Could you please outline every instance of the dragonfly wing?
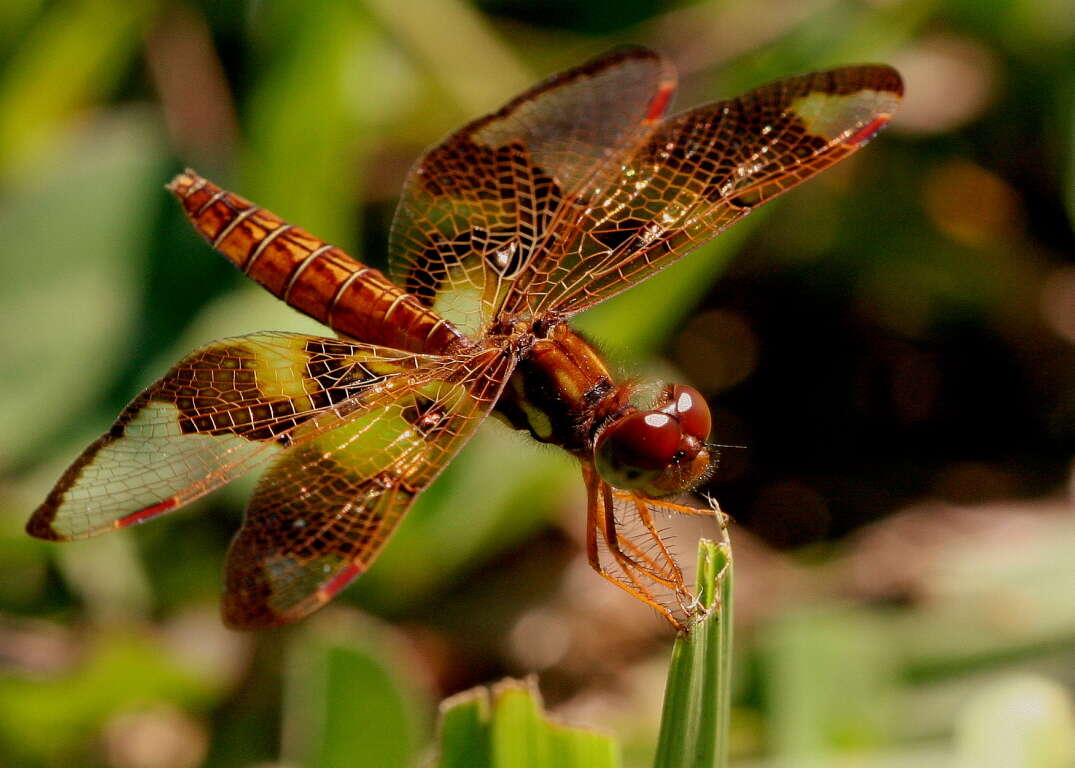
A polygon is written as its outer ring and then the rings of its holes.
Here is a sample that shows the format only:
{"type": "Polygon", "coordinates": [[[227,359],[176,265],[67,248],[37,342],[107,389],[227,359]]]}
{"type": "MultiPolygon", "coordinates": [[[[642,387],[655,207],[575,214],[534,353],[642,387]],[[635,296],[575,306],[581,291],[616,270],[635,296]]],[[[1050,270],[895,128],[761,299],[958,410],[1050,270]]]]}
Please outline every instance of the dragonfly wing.
{"type": "Polygon", "coordinates": [[[554,77],[514,100],[498,112],[470,124],[427,153],[410,172],[392,230],[389,252],[393,276],[403,287],[470,335],[478,335],[500,317],[533,318],[549,313],[572,315],[651,276],[767,201],[857,151],[887,122],[903,94],[899,75],[890,67],[874,65],[846,67],[778,81],[738,97],[663,118],[676,82],[670,64],[652,52],[634,48],[614,52],[554,77]]]}
{"type": "Polygon", "coordinates": [[[707,105],[670,117],[655,129],[624,165],[614,185],[589,188],[585,210],[553,240],[553,248],[532,263],[530,274],[515,284],[516,293],[504,302],[505,311],[573,315],[650,277],[763,204],[856,152],[884,126],[902,98],[902,82],[896,70],[880,64],[841,68],[777,81],[732,100],[707,105]]]}
{"type": "Polygon", "coordinates": [[[494,350],[478,355],[466,364],[421,377],[399,389],[376,410],[361,411],[333,431],[318,430],[318,435],[280,456],[261,479],[247,509],[245,522],[232,544],[226,569],[225,621],[234,627],[251,628],[295,621],[326,603],[343,587],[368,568],[409,507],[461,447],[492,408],[513,366],[510,358],[494,350]]]}
{"type": "Polygon", "coordinates": [[[410,354],[383,347],[291,333],[261,333],[217,341],[191,353],[126,407],[110,430],[78,457],[30,519],[26,530],[35,537],[54,540],[80,539],[144,521],[178,507],[230,481],[243,472],[340,421],[340,414],[375,406],[394,388],[423,369],[445,364],[443,358],[410,354]],[[299,434],[298,429],[319,416],[324,416],[299,434]]]}
{"type": "Polygon", "coordinates": [[[390,237],[390,272],[399,285],[474,337],[490,324],[514,281],[529,270],[532,262],[547,247],[546,238],[574,214],[576,194],[585,187],[605,184],[600,179],[628,156],[663,115],[676,82],[671,65],[655,53],[639,48],[622,48],[556,76],[526,92],[495,113],[467,125],[423,156],[408,175],[390,237]]]}

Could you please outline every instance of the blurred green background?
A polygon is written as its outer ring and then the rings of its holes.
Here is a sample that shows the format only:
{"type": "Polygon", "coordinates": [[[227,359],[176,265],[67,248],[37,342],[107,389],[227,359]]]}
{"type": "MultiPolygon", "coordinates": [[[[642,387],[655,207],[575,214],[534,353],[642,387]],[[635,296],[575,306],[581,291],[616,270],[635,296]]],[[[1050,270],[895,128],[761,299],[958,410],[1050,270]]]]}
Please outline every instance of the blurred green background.
{"type": "MultiPolygon", "coordinates": [[[[4,0],[0,5],[0,414],[0,765],[63,766],[415,765],[428,754],[437,700],[474,684],[537,671],[549,709],[565,720],[609,728],[621,737],[628,766],[649,764],[671,634],[657,617],[589,572],[582,550],[582,486],[571,462],[491,423],[415,508],[374,569],[327,609],[299,626],[252,635],[225,631],[217,616],[221,562],[252,482],[245,480],[151,526],[62,547],[27,539],[21,526],[69,461],[108,425],[125,402],[194,345],[255,330],[318,328],[243,279],[194,235],[161,185],[186,164],[380,267],[403,174],[425,146],[545,76],[626,41],[666,52],[681,69],[680,108],[726,96],[773,78],[846,62],[887,61],[904,72],[909,96],[889,131],[855,158],[769,206],[656,279],[580,320],[627,372],[692,380],[710,399],[723,456],[710,491],[736,521],[737,641],[733,752],[736,766],[1075,766],[1075,485],[1075,14],[1069,0],[717,0],[712,2],[304,1],[4,0]],[[1014,757],[1033,742],[1037,763],[1014,757]]],[[[688,562],[706,521],[668,521],[688,562]]]]}

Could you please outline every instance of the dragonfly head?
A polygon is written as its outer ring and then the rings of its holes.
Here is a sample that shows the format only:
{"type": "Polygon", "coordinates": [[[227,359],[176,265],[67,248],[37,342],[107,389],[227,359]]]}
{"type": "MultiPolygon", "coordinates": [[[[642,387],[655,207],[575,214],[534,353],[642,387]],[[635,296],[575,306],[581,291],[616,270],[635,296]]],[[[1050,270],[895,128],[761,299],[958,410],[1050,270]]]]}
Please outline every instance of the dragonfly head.
{"type": "Polygon", "coordinates": [[[711,458],[706,443],[711,427],[711,415],[705,400],[695,388],[684,385],[671,385],[664,388],[654,407],[648,410],[632,409],[607,424],[597,435],[594,452],[596,466],[603,479],[615,487],[636,490],[650,497],[659,497],[691,489],[703,480],[710,470],[711,458]]]}

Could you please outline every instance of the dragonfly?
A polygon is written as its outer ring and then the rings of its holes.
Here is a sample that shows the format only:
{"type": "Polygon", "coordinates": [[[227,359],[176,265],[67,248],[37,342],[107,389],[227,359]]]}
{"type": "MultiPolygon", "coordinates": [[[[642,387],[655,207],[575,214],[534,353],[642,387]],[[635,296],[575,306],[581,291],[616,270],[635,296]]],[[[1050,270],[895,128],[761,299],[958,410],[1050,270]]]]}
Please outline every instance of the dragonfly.
{"type": "Polygon", "coordinates": [[[490,414],[577,457],[587,493],[586,554],[595,572],[662,614],[676,630],[688,629],[700,609],[657,525],[670,514],[714,514],[681,499],[711,475],[719,450],[709,442],[711,415],[700,391],[684,383],[645,387],[617,376],[593,344],[570,327],[570,318],[654,275],[765,203],[858,151],[888,123],[903,94],[899,73],[885,65],[850,66],[779,80],[731,99],[668,114],[677,78],[669,59],[644,48],[626,46],[553,76],[427,150],[408,173],[389,237],[387,275],[188,169],[167,184],[193,226],[213,248],[279,299],[332,329],[333,337],[267,331],[213,342],[192,352],[132,401],[109,429],[72,463],[28,522],[27,533],[45,540],[71,541],[142,523],[188,504],[255,467],[264,468],[227,555],[222,612],[226,624],[242,629],[291,623],[322,607],[371,565],[409,508],[490,414]]]}

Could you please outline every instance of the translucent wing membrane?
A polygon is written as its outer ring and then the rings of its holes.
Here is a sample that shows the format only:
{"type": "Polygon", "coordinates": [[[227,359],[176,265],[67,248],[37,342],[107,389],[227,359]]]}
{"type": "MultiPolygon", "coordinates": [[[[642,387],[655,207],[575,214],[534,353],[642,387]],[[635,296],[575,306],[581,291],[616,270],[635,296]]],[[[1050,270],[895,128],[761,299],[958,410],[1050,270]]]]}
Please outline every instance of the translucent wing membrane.
{"type": "Polygon", "coordinates": [[[339,423],[350,412],[375,408],[424,371],[443,369],[446,358],[410,354],[377,346],[288,333],[261,333],[212,343],[190,354],[131,403],[108,432],[96,441],[72,464],[28,523],[27,532],[44,539],[78,539],[141,522],[199,497],[285,449],[339,423]]]}
{"type": "Polygon", "coordinates": [[[553,239],[551,250],[533,261],[530,273],[519,280],[512,296],[503,304],[506,312],[574,314],[640,282],[676,260],[761,205],[855,152],[883,127],[901,99],[902,86],[898,73],[886,66],[854,66],[777,81],[732,100],[703,106],[672,117],[656,128],[626,162],[612,185],[587,189],[585,209],[553,239]]]}
{"type": "Polygon", "coordinates": [[[732,100],[710,104],[664,120],[675,82],[669,65],[650,51],[630,49],[613,53],[549,80],[490,116],[474,122],[429,152],[412,170],[394,223],[390,247],[392,274],[404,288],[474,337],[502,317],[530,319],[549,313],[572,315],[649,277],[762,204],[856,151],[884,125],[903,94],[899,74],[885,66],[848,67],[774,82],[732,100]]]}
{"type": "Polygon", "coordinates": [[[686,584],[670,545],[662,536],[661,528],[670,514],[713,514],[713,509],[691,507],[664,499],[652,499],[633,492],[616,489],[604,482],[590,463],[583,462],[583,474],[587,489],[588,516],[587,523],[587,550],[590,564],[599,574],[656,610],[678,629],[686,629],[696,610],[695,597],[686,584]]]}
{"type": "Polygon", "coordinates": [[[406,510],[464,443],[494,404],[512,365],[509,357],[492,350],[459,366],[449,366],[399,389],[393,398],[376,409],[359,411],[342,426],[326,432],[317,424],[297,429],[296,440],[309,428],[318,434],[279,457],[261,479],[248,508],[245,523],[233,543],[228,557],[224,617],[233,626],[250,628],[293,621],[320,607],[370,565],[406,510]]]}
{"type": "Polygon", "coordinates": [[[391,275],[401,286],[474,337],[491,323],[513,282],[550,248],[547,240],[561,229],[575,210],[574,199],[583,187],[600,187],[663,114],[675,84],[674,72],[656,53],[635,48],[620,49],[553,78],[517,98],[496,113],[470,124],[427,153],[411,171],[405,186],[390,238],[391,275]]]}

